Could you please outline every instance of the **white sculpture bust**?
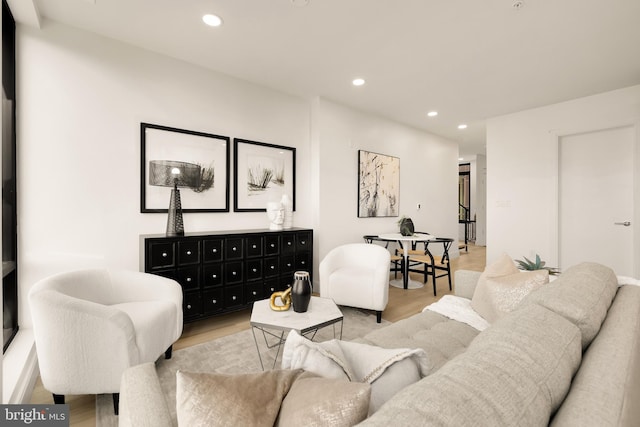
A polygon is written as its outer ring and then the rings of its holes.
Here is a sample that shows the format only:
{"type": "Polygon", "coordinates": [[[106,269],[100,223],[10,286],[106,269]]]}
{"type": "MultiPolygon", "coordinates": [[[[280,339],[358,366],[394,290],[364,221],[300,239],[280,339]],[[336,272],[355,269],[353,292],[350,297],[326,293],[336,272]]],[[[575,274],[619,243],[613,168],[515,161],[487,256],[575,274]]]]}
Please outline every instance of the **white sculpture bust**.
{"type": "Polygon", "coordinates": [[[267,215],[270,221],[270,230],[283,230],[284,216],[284,210],[280,202],[267,202],[266,209],[267,215]]]}

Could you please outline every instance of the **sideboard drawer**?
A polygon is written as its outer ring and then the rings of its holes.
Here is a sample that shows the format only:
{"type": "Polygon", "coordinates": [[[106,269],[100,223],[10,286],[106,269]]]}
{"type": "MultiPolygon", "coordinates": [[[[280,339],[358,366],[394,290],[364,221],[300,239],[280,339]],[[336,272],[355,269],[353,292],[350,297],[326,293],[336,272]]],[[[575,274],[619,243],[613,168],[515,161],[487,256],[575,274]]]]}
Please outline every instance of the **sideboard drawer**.
{"type": "Polygon", "coordinates": [[[148,267],[152,270],[171,267],[175,266],[175,259],[174,242],[160,242],[150,244],[150,255],[148,260],[149,264],[148,267]]]}
{"type": "Polygon", "coordinates": [[[200,263],[200,241],[196,240],[186,240],[184,241],[178,241],[178,265],[182,266],[187,265],[191,265],[200,263]]]}
{"type": "Polygon", "coordinates": [[[206,262],[217,262],[222,261],[223,257],[223,239],[203,239],[203,260],[206,264],[206,262]]]}

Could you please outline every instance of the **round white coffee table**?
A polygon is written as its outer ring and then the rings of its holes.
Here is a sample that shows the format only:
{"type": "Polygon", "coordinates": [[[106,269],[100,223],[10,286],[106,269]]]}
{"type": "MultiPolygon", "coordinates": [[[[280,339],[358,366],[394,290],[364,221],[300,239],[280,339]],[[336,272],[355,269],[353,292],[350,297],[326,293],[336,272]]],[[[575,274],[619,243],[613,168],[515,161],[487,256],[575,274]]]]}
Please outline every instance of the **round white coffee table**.
{"type": "Polygon", "coordinates": [[[428,241],[436,238],[433,235],[418,233],[408,236],[404,236],[399,233],[390,233],[386,234],[382,234],[378,235],[378,238],[383,240],[400,242],[403,249],[403,278],[401,282],[399,279],[390,280],[390,284],[395,287],[401,287],[405,289],[416,289],[421,288],[425,285],[420,282],[410,279],[409,274],[409,249],[412,243],[423,241],[428,241]]]}

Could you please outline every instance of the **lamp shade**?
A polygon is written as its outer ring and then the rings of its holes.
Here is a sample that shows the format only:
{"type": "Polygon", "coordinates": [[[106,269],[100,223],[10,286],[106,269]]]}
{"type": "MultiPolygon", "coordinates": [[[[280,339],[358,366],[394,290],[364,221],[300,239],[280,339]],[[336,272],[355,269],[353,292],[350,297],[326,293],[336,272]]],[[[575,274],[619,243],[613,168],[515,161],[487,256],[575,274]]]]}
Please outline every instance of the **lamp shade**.
{"type": "Polygon", "coordinates": [[[201,166],[196,164],[179,161],[167,160],[151,160],[149,163],[149,185],[171,187],[184,187],[199,188],[202,174],[201,166]],[[177,168],[180,173],[175,173],[177,168]]]}

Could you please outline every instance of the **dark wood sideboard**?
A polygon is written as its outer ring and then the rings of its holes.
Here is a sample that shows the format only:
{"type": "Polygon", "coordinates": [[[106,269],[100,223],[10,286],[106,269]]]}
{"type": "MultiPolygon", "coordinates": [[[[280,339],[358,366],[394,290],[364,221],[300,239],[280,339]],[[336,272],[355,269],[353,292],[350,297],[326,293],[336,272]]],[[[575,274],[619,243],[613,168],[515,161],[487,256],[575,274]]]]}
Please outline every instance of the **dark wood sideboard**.
{"type": "Polygon", "coordinates": [[[292,285],[294,271],[308,271],[312,276],[313,246],[313,229],[293,228],[281,231],[272,231],[268,229],[191,233],[178,237],[167,237],[161,234],[140,236],[141,258],[141,270],[174,279],[183,287],[183,314],[185,323],[228,312],[243,309],[251,305],[254,301],[270,297],[273,292],[283,290],[292,285]]]}

